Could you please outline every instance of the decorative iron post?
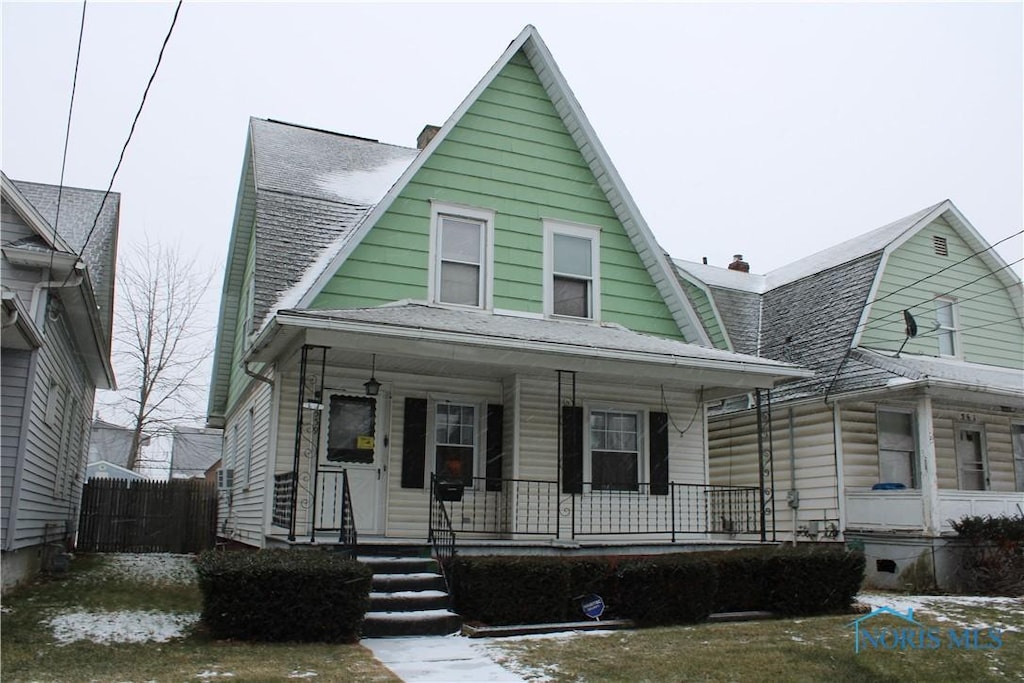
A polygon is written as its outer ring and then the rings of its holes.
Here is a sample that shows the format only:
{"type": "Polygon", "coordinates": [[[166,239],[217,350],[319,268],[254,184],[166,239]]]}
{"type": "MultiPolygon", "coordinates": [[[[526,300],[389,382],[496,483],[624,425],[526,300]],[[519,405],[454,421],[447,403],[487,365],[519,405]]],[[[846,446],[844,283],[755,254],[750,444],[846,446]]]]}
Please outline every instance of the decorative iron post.
{"type": "Polygon", "coordinates": [[[295,437],[292,474],[293,475],[290,506],[291,517],[288,540],[295,541],[299,502],[298,494],[301,478],[300,471],[303,455],[307,456],[311,464],[313,475],[307,475],[307,482],[312,479],[311,485],[307,489],[314,497],[308,514],[315,514],[316,469],[315,464],[319,451],[324,379],[327,347],[304,345],[301,350],[295,437]],[[319,373],[315,366],[319,361],[319,373]]]}
{"type": "Polygon", "coordinates": [[[775,540],[774,478],[773,465],[771,416],[770,401],[770,389],[755,389],[757,416],[759,464],[761,542],[767,540],[767,520],[770,514],[772,528],[772,540],[775,540]]]}

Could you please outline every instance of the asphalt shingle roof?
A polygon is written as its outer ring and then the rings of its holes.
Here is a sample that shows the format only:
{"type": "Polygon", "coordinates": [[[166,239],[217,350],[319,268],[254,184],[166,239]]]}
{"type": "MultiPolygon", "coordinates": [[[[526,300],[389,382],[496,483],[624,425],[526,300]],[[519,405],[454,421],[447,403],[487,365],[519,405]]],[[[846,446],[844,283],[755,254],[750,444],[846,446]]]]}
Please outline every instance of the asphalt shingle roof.
{"type": "Polygon", "coordinates": [[[327,310],[299,310],[292,313],[310,317],[371,323],[407,328],[492,337],[499,340],[512,340],[547,343],[616,351],[667,355],[690,359],[764,364],[782,369],[791,366],[768,359],[758,359],[732,352],[639,333],[614,324],[595,325],[536,318],[496,314],[485,312],[456,310],[419,304],[404,304],[361,309],[327,310]]]}
{"type": "Polygon", "coordinates": [[[373,207],[379,202],[420,150],[273,121],[253,118],[250,122],[256,192],[256,246],[254,321],[257,329],[272,310],[296,304],[311,276],[319,273],[318,266],[340,249],[373,207]]]}
{"type": "Polygon", "coordinates": [[[70,187],[60,188],[54,185],[12,180],[15,186],[49,224],[51,228],[58,221],[57,232],[85,261],[93,287],[105,335],[109,339],[111,331],[117,237],[120,200],[120,194],[112,191],[103,202],[104,191],[70,187]],[[57,204],[60,195],[60,209],[58,217],[57,204]],[[102,211],[97,218],[102,201],[102,211]]]}

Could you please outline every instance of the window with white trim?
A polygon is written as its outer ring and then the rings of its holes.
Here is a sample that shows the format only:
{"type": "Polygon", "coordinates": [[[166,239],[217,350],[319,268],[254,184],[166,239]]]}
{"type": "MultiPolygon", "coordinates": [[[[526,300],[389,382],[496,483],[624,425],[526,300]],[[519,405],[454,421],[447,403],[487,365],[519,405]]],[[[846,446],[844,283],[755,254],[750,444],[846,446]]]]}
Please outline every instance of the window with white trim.
{"type": "Polygon", "coordinates": [[[940,356],[960,356],[957,320],[956,300],[949,297],[936,297],[936,332],[938,339],[940,356]]]}
{"type": "Polygon", "coordinates": [[[917,455],[914,416],[910,410],[883,409],[879,408],[877,414],[879,473],[879,483],[898,483],[910,488],[916,488],[916,464],[917,455]]]}
{"type": "Polygon", "coordinates": [[[600,230],[594,227],[544,220],[545,251],[544,260],[545,314],[592,320],[599,319],[600,303],[599,261],[600,249],[600,230]]]}
{"type": "Polygon", "coordinates": [[[480,412],[477,404],[452,402],[436,402],[434,406],[434,417],[433,444],[435,455],[435,473],[440,480],[459,481],[472,488],[475,468],[480,450],[479,434],[480,430],[478,421],[480,412]]]}
{"type": "Polygon", "coordinates": [[[633,411],[603,410],[590,410],[589,421],[589,458],[591,486],[593,490],[620,491],[639,491],[642,460],[641,455],[642,447],[641,414],[633,411]]]}
{"type": "Polygon", "coordinates": [[[432,202],[430,281],[430,298],[432,302],[477,308],[491,308],[491,270],[493,259],[493,212],[486,210],[432,202]]]}

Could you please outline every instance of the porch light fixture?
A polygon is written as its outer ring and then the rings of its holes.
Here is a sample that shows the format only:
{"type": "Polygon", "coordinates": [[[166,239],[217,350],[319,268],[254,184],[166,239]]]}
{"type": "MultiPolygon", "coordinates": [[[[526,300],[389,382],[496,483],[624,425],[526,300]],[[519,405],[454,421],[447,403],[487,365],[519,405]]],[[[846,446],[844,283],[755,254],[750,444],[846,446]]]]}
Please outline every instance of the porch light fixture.
{"type": "Polygon", "coordinates": [[[382,384],[375,379],[375,354],[372,355],[371,378],[363,384],[367,396],[377,396],[379,393],[381,385],[382,384]]]}

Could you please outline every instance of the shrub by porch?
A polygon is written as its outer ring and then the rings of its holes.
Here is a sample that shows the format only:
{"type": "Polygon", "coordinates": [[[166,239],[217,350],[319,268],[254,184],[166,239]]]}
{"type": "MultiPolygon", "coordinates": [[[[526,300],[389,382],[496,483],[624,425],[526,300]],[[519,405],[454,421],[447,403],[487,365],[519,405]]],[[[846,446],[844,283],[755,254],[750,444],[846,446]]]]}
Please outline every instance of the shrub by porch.
{"type": "Polygon", "coordinates": [[[254,552],[234,552],[208,551],[200,555],[196,562],[199,585],[203,598],[202,620],[214,637],[258,641],[326,642],[354,642],[358,640],[361,624],[368,608],[372,571],[369,566],[333,553],[316,550],[261,550],[254,552]]]}
{"type": "Polygon", "coordinates": [[[629,618],[644,626],[703,622],[711,612],[763,610],[789,615],[827,614],[849,609],[860,586],[865,566],[862,553],[836,549],[777,548],[766,550],[671,554],[642,557],[561,558],[504,556],[455,557],[451,570],[456,611],[466,620],[495,625],[566,622],[581,619],[580,602],[583,596],[596,592],[606,603],[605,618],[629,618]]]}

